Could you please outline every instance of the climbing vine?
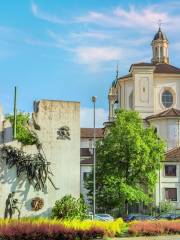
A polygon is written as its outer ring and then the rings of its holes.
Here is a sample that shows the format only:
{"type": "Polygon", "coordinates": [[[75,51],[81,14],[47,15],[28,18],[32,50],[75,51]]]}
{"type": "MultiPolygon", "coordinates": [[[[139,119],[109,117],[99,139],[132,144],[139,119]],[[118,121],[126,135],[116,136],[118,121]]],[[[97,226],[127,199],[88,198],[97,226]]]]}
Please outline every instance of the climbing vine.
{"type": "Polygon", "coordinates": [[[32,184],[35,190],[44,190],[46,185],[46,182],[48,179],[56,190],[58,189],[54,184],[50,176],[54,176],[51,170],[50,169],[50,162],[47,162],[47,161],[43,155],[39,152],[36,154],[27,154],[22,151],[22,150],[15,148],[11,146],[6,146],[6,145],[0,148],[1,154],[2,159],[6,161],[6,163],[9,168],[16,167],[17,178],[23,176],[28,180],[29,184],[32,184]]]}
{"type": "MultiPolygon", "coordinates": [[[[28,113],[21,113],[21,112],[17,114],[16,132],[17,135],[16,138],[18,141],[25,145],[31,145],[36,144],[38,140],[36,136],[33,132],[29,130],[28,125],[28,124],[30,120],[30,114],[28,113]]],[[[9,119],[13,127],[14,123],[14,116],[12,114],[8,114],[10,115],[7,115],[6,119],[9,119]]]]}

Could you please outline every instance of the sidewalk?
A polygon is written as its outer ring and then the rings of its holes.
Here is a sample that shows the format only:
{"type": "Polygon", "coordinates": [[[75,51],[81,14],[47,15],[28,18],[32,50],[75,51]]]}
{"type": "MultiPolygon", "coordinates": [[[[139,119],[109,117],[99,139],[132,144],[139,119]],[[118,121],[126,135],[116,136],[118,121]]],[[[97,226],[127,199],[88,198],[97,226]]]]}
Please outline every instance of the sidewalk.
{"type": "Polygon", "coordinates": [[[146,237],[147,236],[141,237],[130,237],[120,238],[116,238],[113,240],[180,240],[180,235],[169,235],[167,236],[160,236],[146,237]]]}

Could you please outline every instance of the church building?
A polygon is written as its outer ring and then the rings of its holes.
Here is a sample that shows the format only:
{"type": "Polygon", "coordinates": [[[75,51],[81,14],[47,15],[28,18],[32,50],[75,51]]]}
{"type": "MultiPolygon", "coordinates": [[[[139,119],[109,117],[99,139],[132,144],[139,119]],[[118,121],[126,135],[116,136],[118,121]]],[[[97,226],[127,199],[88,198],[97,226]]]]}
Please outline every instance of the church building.
{"type": "Polygon", "coordinates": [[[109,101],[109,121],[113,121],[114,115],[114,109],[118,109],[118,108],[138,111],[143,119],[146,126],[153,125],[156,129],[158,134],[165,142],[167,151],[163,167],[159,173],[159,181],[156,188],[155,201],[156,205],[159,206],[159,202],[167,200],[173,202],[176,208],[180,208],[180,68],[177,67],[170,64],[169,51],[168,52],[169,42],[166,36],[159,27],[158,31],[155,35],[151,43],[152,49],[152,58],[150,62],[133,63],[130,67],[129,72],[126,76],[117,77],[110,88],[108,97],[109,101]]]}

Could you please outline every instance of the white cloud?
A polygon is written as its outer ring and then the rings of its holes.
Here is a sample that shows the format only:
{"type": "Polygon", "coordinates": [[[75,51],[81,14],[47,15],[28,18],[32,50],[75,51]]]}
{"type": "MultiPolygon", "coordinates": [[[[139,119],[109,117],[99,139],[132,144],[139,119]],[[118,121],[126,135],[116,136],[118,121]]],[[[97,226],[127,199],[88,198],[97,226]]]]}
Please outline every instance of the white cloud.
{"type": "Polygon", "coordinates": [[[91,64],[105,62],[116,60],[120,58],[121,56],[121,50],[120,48],[108,47],[80,47],[75,50],[77,57],[78,61],[81,63],[87,64],[91,64]]]}
{"type": "Polygon", "coordinates": [[[158,22],[160,20],[164,23],[166,23],[167,22],[169,17],[168,17],[167,13],[158,11],[152,7],[143,9],[140,11],[139,11],[134,7],[130,7],[130,9],[129,10],[125,10],[121,8],[118,8],[113,11],[115,17],[118,17],[119,20],[121,25],[129,27],[146,27],[152,29],[158,22]]]}
{"type": "Polygon", "coordinates": [[[112,37],[108,35],[107,32],[90,31],[89,31],[85,31],[87,32],[82,32],[74,33],[76,32],[71,33],[71,36],[76,39],[79,40],[81,40],[85,38],[89,38],[99,40],[103,40],[111,38],[112,37]]]}
{"type": "Polygon", "coordinates": [[[32,3],[31,8],[32,12],[34,15],[36,17],[43,20],[53,23],[60,24],[64,23],[64,21],[57,16],[56,15],[52,15],[48,13],[46,13],[39,9],[39,7],[34,3],[32,3]]]}
{"type": "MultiPolygon", "coordinates": [[[[154,29],[157,25],[159,20],[163,21],[162,22],[167,28],[172,30],[176,28],[176,29],[179,28],[179,24],[180,18],[178,15],[168,13],[168,4],[166,8],[165,6],[167,5],[162,6],[157,4],[158,5],[153,5],[149,7],[143,8],[139,10],[137,7],[133,6],[126,10],[126,9],[119,7],[115,8],[113,11],[105,13],[103,12],[99,12],[91,11],[86,14],[86,15],[78,17],[76,21],[87,23],[92,23],[96,25],[103,25],[103,26],[119,28],[124,27],[132,28],[136,29],[140,31],[141,29],[144,30],[154,29]]],[[[179,5],[175,5],[177,10],[178,7],[179,9],[179,5]]]]}
{"type": "MultiPolygon", "coordinates": [[[[87,12],[87,14],[80,16],[73,16],[72,19],[67,21],[57,16],[43,11],[34,3],[31,4],[31,9],[33,14],[38,18],[52,23],[59,24],[65,23],[71,24],[92,23],[95,25],[102,25],[106,27],[112,27],[116,28],[127,27],[137,29],[140,31],[139,26],[144,30],[154,29],[157,25],[158,21],[161,20],[165,26],[169,29],[173,30],[179,28],[180,15],[174,14],[174,10],[179,10],[180,6],[179,2],[175,1],[171,1],[171,3],[160,4],[156,4],[140,9],[135,6],[130,6],[128,10],[121,7],[117,7],[113,10],[104,12],[92,11],[87,12]]],[[[95,34],[94,37],[96,36],[98,38],[98,34],[95,34]]],[[[88,35],[93,38],[93,35],[88,35]]],[[[100,39],[102,37],[99,35],[100,39]]]]}
{"type": "MultiPolygon", "coordinates": [[[[92,128],[93,126],[93,108],[81,108],[80,115],[80,126],[83,127],[87,127],[92,128]]],[[[108,116],[108,112],[102,108],[97,108],[96,111],[96,127],[103,127],[103,124],[106,120],[107,122],[108,116]]]]}

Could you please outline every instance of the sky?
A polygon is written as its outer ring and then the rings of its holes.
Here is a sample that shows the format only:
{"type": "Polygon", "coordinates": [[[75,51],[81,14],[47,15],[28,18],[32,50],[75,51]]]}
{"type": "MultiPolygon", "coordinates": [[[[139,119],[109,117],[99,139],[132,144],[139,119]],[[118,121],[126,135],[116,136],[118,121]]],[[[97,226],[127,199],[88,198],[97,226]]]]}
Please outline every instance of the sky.
{"type": "Polygon", "coordinates": [[[119,76],[128,73],[131,64],[137,62],[150,62],[152,54],[151,47],[151,42],[154,35],[158,29],[158,21],[161,20],[162,24],[161,29],[168,37],[170,44],[170,64],[180,67],[180,1],[176,0],[169,1],[137,0],[55,0],[1,0],[0,7],[0,100],[4,113],[8,113],[13,111],[13,96],[14,86],[17,86],[18,90],[17,107],[19,111],[29,112],[33,112],[33,101],[43,99],[63,100],[72,101],[80,101],[81,105],[81,127],[93,127],[92,105],[91,96],[97,96],[96,113],[96,126],[101,127],[103,122],[107,120],[108,112],[108,90],[116,75],[116,66],[118,61],[119,69],[119,76]]]}

